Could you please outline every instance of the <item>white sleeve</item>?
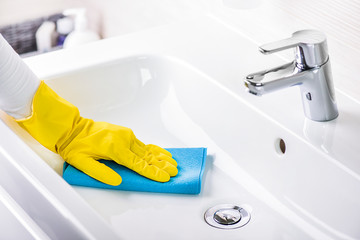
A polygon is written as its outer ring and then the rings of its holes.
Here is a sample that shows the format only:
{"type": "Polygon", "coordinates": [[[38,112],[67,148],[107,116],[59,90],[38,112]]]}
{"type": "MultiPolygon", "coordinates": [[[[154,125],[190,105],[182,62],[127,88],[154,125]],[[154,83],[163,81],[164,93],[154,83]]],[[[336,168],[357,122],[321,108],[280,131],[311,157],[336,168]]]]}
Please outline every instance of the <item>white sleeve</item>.
{"type": "Polygon", "coordinates": [[[25,118],[31,115],[32,110],[31,107],[33,97],[40,84],[40,80],[38,78],[22,60],[18,54],[17,54],[0,33],[0,109],[16,119],[25,118]]]}

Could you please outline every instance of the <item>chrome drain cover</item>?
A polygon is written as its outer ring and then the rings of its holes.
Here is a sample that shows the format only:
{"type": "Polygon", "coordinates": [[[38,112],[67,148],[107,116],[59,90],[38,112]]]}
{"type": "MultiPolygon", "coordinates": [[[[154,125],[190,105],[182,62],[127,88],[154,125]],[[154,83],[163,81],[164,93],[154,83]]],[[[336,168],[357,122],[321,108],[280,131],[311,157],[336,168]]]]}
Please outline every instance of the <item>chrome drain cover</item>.
{"type": "Polygon", "coordinates": [[[240,211],[237,209],[239,208],[234,208],[230,209],[222,209],[218,210],[215,212],[213,217],[216,222],[223,225],[231,225],[235,224],[240,221],[242,217],[240,211]]]}
{"type": "Polygon", "coordinates": [[[221,204],[213,207],[209,209],[205,212],[204,218],[207,223],[212,226],[217,228],[226,229],[232,229],[241,227],[245,225],[249,222],[250,218],[250,213],[245,209],[235,205],[231,204],[221,204]]]}

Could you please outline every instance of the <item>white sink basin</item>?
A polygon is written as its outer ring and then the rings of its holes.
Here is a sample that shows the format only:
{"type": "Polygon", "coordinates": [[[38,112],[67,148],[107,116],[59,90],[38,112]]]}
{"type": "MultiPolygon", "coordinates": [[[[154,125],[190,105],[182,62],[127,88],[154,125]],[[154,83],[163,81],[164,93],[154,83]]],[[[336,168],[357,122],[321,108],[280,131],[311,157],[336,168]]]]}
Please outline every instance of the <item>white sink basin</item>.
{"type": "MultiPolygon", "coordinates": [[[[152,143],[165,147],[208,147],[208,155],[201,193],[197,196],[104,190],[81,187],[72,187],[111,227],[118,236],[127,239],[337,239],[360,239],[360,197],[359,102],[336,91],[340,116],[332,122],[322,123],[313,122],[304,118],[300,98],[296,88],[283,91],[259,98],[246,93],[243,88],[242,77],[255,70],[265,69],[272,62],[282,63],[280,58],[266,59],[257,53],[255,44],[212,18],[198,19],[197,24],[182,23],[122,38],[104,41],[72,51],[65,51],[29,59],[28,64],[60,95],[79,107],[82,116],[130,127],[139,139],[146,143],[152,143]],[[232,230],[222,230],[211,227],[204,222],[204,213],[208,208],[223,203],[237,204],[251,212],[251,221],[244,227],[232,230]],[[179,36],[189,36],[198,32],[198,38],[184,42],[179,36]],[[280,138],[285,142],[286,150],[279,146],[280,138]],[[140,42],[146,38],[146,45],[140,42]]],[[[43,154],[45,150],[32,142],[32,147],[55,169],[60,173],[62,164],[61,159],[43,154]]],[[[16,127],[7,121],[14,131],[16,127]]]]}

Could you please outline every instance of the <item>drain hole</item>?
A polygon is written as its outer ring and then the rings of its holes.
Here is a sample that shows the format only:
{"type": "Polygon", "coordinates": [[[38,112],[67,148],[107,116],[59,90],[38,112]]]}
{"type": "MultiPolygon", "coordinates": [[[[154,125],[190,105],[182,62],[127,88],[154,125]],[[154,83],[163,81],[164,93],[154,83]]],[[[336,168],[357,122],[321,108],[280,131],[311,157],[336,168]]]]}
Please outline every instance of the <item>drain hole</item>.
{"type": "Polygon", "coordinates": [[[285,154],[286,150],[286,146],[285,141],[281,138],[280,138],[276,140],[275,145],[276,150],[279,155],[281,155],[285,154]]]}
{"type": "Polygon", "coordinates": [[[205,220],[210,226],[222,229],[233,229],[241,227],[245,225],[249,222],[250,218],[250,213],[245,209],[236,205],[230,204],[220,204],[208,209],[203,216],[205,220]]]}

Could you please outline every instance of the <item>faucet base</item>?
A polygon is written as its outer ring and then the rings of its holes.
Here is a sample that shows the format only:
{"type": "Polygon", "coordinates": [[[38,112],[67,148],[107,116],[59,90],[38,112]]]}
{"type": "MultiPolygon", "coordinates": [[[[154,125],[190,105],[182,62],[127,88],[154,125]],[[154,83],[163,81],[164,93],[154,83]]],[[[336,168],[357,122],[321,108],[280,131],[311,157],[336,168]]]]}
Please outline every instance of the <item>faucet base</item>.
{"type": "Polygon", "coordinates": [[[332,120],[338,117],[338,110],[335,98],[335,92],[332,78],[330,61],[329,60],[319,68],[316,68],[308,70],[311,74],[309,74],[307,79],[302,82],[304,83],[300,85],[300,89],[301,93],[304,112],[305,116],[311,120],[323,122],[332,120]]]}

